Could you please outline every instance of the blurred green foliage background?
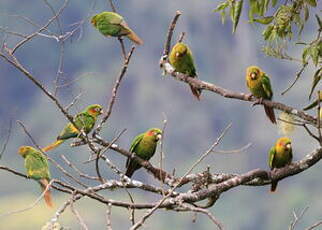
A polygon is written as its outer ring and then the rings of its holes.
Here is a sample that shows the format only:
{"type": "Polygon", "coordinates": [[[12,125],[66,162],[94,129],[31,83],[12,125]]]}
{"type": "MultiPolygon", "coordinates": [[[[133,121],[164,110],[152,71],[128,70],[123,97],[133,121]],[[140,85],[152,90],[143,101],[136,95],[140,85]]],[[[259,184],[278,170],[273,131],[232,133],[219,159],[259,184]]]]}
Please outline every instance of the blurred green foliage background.
{"type": "MultiPolygon", "coordinates": [[[[241,173],[256,168],[268,169],[267,162],[268,150],[280,135],[277,129],[265,116],[262,106],[251,107],[250,103],[225,98],[204,91],[200,103],[193,97],[188,86],[169,77],[160,76],[159,62],[169,23],[177,9],[182,12],[173,38],[177,39],[181,31],[186,31],[185,41],[190,47],[194,55],[198,74],[201,79],[235,91],[247,92],[244,77],[246,66],[258,64],[271,78],[275,100],[300,108],[307,104],[313,69],[308,68],[293,89],[284,96],[279,95],[291,82],[301,65],[268,57],[260,51],[264,44],[261,35],[262,26],[248,24],[244,13],[235,34],[231,34],[230,22],[222,26],[220,16],[212,12],[218,2],[214,0],[165,0],[161,1],[143,0],[115,1],[118,12],[124,16],[129,25],[146,43],[136,49],[119,92],[113,113],[103,131],[103,137],[110,141],[121,129],[128,129],[118,142],[121,147],[128,148],[133,137],[151,127],[161,127],[165,116],[168,121],[165,136],[165,167],[170,173],[175,167],[177,176],[182,175],[217,138],[226,125],[232,122],[232,127],[217,149],[224,150],[235,149],[252,142],[252,147],[245,152],[234,154],[212,154],[193,171],[199,172],[210,166],[212,173],[241,173]]],[[[321,163],[302,173],[279,182],[278,191],[274,194],[269,193],[269,187],[239,187],[224,194],[210,210],[229,229],[258,230],[286,229],[292,219],[292,210],[299,211],[309,205],[309,209],[297,229],[302,229],[321,218],[321,163]]],[[[33,144],[15,121],[20,119],[42,147],[53,141],[66,122],[65,118],[50,100],[23,75],[0,58],[0,146],[3,146],[8,130],[10,120],[14,121],[11,138],[0,163],[23,172],[23,159],[16,154],[18,147],[25,144],[33,144]]],[[[87,20],[80,32],[65,42],[63,75],[59,84],[73,83],[59,89],[58,98],[66,106],[77,94],[82,93],[81,98],[71,110],[74,114],[92,103],[100,103],[106,107],[116,78],[122,65],[120,47],[116,39],[107,39],[97,32],[87,20]]],[[[23,65],[49,89],[53,89],[59,61],[59,45],[56,40],[38,36],[18,50],[16,54],[23,65]]],[[[25,1],[13,0],[0,0],[0,26],[9,30],[27,34],[36,30],[33,26],[12,15],[23,15],[42,25],[53,15],[42,0],[25,1]]],[[[40,190],[36,182],[24,179],[0,170],[0,216],[5,213],[27,207],[39,196],[40,190]]],[[[213,229],[212,223],[204,216],[198,214],[196,222],[192,224],[193,214],[159,210],[146,222],[146,229],[213,229]]],[[[0,218],[0,229],[40,229],[54,214],[55,210],[48,210],[42,201],[36,207],[26,212],[0,218]]],[[[70,0],[60,19],[65,32],[71,30],[71,25],[93,14],[110,9],[107,1],[82,1],[70,0]]],[[[75,204],[90,229],[104,229],[106,206],[85,198],[75,204]]],[[[88,147],[70,148],[67,143],[50,153],[53,158],[67,168],[59,155],[64,154],[87,173],[95,175],[94,164],[82,164],[88,157],[88,147]]],[[[317,146],[302,129],[298,129],[291,137],[293,141],[294,160],[299,160],[317,146]]],[[[126,209],[112,208],[112,229],[125,229],[130,226],[129,213],[126,209]]],[[[80,228],[75,218],[68,209],[60,220],[61,225],[75,229],[80,228]]],[[[160,197],[141,191],[132,191],[136,202],[157,201],[160,197]]],[[[119,190],[101,192],[109,198],[129,201],[127,194],[119,190]]],[[[310,40],[315,34],[315,24],[312,20],[306,26],[301,39],[310,40]]],[[[133,176],[147,183],[160,184],[143,169],[133,176]]],[[[124,168],[126,159],[113,151],[107,154],[120,168],[124,168]]],[[[20,38],[0,32],[1,41],[5,40],[8,47],[13,47],[20,38]]],[[[57,209],[69,197],[54,190],[53,195],[57,209]]],[[[289,46],[291,56],[301,56],[301,50],[296,46],[289,46]]],[[[66,180],[60,171],[51,167],[53,178],[66,180]]],[[[103,166],[102,174],[107,178],[116,177],[110,170],[103,166]]],[[[49,1],[57,9],[62,5],[63,0],[49,1]]],[[[157,153],[151,162],[157,165],[160,157],[157,153]]],[[[48,29],[58,32],[57,24],[53,23],[48,29]]],[[[143,211],[136,211],[136,218],[142,215],[143,211]]],[[[128,49],[131,45],[129,41],[124,40],[128,49]]]]}

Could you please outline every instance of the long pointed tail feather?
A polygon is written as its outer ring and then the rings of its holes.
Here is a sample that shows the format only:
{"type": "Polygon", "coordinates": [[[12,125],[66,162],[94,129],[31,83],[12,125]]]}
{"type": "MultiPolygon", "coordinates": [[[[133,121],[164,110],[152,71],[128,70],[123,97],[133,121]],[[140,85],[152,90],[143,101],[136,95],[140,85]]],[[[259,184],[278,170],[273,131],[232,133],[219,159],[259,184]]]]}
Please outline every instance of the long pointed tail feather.
{"type": "Polygon", "coordinates": [[[57,147],[63,143],[65,141],[63,140],[57,140],[57,141],[43,148],[42,147],[42,151],[46,152],[51,150],[57,147]]]}
{"type": "Polygon", "coordinates": [[[134,42],[139,45],[143,45],[143,43],[144,43],[142,39],[132,31],[130,31],[132,32],[128,34],[127,37],[134,42]]]}
{"type": "Polygon", "coordinates": [[[190,86],[191,90],[193,95],[199,100],[200,100],[201,93],[201,89],[196,88],[191,85],[190,86]]]}
{"type": "Polygon", "coordinates": [[[277,187],[278,181],[272,181],[271,184],[271,190],[269,191],[274,192],[275,192],[277,187]]]}
{"type": "Polygon", "coordinates": [[[125,175],[130,178],[131,178],[135,170],[133,169],[135,168],[129,167],[128,167],[126,172],[125,175]]]}
{"type": "Polygon", "coordinates": [[[275,116],[274,109],[270,107],[268,107],[264,105],[264,109],[267,116],[273,124],[276,124],[276,120],[275,116]]]}
{"type": "MultiPolygon", "coordinates": [[[[50,190],[49,189],[45,192],[44,197],[44,199],[46,203],[47,206],[51,208],[53,208],[54,207],[51,194],[50,190]]],[[[48,185],[48,183],[47,179],[43,179],[41,180],[40,181],[40,186],[41,184],[42,191],[45,191],[48,185]]]]}

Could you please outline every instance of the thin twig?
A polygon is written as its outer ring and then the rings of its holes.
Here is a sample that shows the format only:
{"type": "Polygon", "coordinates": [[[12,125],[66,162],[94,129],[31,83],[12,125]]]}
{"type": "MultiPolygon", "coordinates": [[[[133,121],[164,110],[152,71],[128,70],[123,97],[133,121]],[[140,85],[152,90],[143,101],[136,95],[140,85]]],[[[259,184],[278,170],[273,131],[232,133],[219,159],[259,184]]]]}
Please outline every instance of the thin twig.
{"type": "Polygon", "coordinates": [[[222,223],[217,220],[211,213],[209,210],[202,208],[198,208],[186,203],[182,203],[184,204],[179,205],[185,209],[186,209],[190,211],[202,213],[208,216],[211,221],[216,225],[219,230],[223,230],[224,229],[222,223]]]}
{"type": "Polygon", "coordinates": [[[31,34],[25,39],[19,42],[12,50],[11,54],[13,55],[19,47],[20,47],[33,38],[43,31],[47,29],[48,26],[60,15],[67,6],[69,0],[65,0],[62,6],[57,12],[46,24],[37,31],[35,33],[31,34]]]}
{"type": "Polygon", "coordinates": [[[322,225],[322,221],[320,221],[307,228],[304,230],[312,230],[321,225],[322,225]]]}
{"type": "Polygon", "coordinates": [[[111,215],[111,213],[112,205],[110,204],[107,205],[106,218],[106,224],[107,230],[112,230],[111,215]]]}
{"type": "Polygon", "coordinates": [[[113,12],[116,12],[116,9],[114,5],[112,0],[108,0],[111,8],[113,12]]]}
{"type": "Polygon", "coordinates": [[[308,209],[308,207],[305,207],[302,211],[299,216],[297,215],[295,211],[293,211],[293,217],[294,219],[291,223],[289,227],[289,230],[293,230],[295,229],[295,225],[297,224],[300,219],[302,219],[303,216],[308,209]]]}
{"type": "Polygon", "coordinates": [[[282,95],[286,94],[295,84],[298,80],[302,74],[308,64],[308,62],[305,62],[302,66],[302,67],[296,74],[296,76],[294,80],[291,84],[291,85],[286,88],[281,94],[282,95]]]}
{"type": "MultiPolygon", "coordinates": [[[[190,173],[208,154],[212,152],[215,147],[219,144],[221,140],[225,135],[231,126],[231,124],[229,124],[224,130],[213,145],[198,159],[184,175],[177,185],[173,187],[170,191],[173,192],[180,184],[182,179],[190,173]]],[[[159,201],[157,205],[150,210],[134,225],[129,229],[131,230],[135,230],[142,226],[143,224],[146,220],[148,218],[161,206],[166,199],[170,197],[171,193],[166,196],[165,196],[159,201]]]]}
{"type": "Polygon", "coordinates": [[[133,53],[135,49],[134,45],[127,56],[127,57],[125,61],[118,77],[113,88],[112,92],[112,96],[109,102],[109,106],[107,111],[105,115],[102,119],[100,123],[93,133],[94,136],[100,132],[103,125],[107,120],[110,116],[112,112],[113,106],[115,102],[117,93],[122,80],[126,72],[133,53]]]}
{"type": "Polygon", "coordinates": [[[13,123],[11,119],[9,123],[8,133],[6,138],[4,144],[0,153],[0,161],[3,155],[6,150],[7,146],[9,142],[12,130],[12,123],[13,123]]]}
{"type": "MultiPolygon", "coordinates": [[[[72,212],[76,217],[82,229],[87,230],[88,230],[88,228],[83,219],[77,210],[75,209],[73,199],[71,199],[72,201],[70,205],[71,210],[72,212]]],[[[72,198],[76,195],[74,194],[73,193],[72,198]]]]}
{"type": "Polygon", "coordinates": [[[7,212],[9,213],[0,214],[0,218],[6,217],[16,214],[28,211],[34,208],[41,200],[44,196],[46,192],[47,192],[54,181],[55,180],[51,180],[46,187],[39,197],[32,203],[25,208],[19,210],[13,211],[7,212]]]}
{"type": "Polygon", "coordinates": [[[173,35],[173,32],[175,28],[177,21],[181,14],[181,12],[180,11],[176,11],[176,13],[171,23],[170,24],[167,35],[167,38],[164,48],[163,56],[168,56],[168,55],[170,51],[171,44],[171,40],[173,35]]]}
{"type": "Polygon", "coordinates": [[[187,33],[183,32],[180,34],[179,40],[178,38],[178,43],[181,43],[183,40],[186,34],[187,33]]]}

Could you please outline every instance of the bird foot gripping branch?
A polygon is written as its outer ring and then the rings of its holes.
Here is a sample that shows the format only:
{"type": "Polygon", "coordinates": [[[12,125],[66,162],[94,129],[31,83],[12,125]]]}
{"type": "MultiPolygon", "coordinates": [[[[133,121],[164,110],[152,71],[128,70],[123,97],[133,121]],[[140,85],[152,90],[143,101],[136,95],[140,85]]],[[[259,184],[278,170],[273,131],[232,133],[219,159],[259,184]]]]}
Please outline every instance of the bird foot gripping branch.
{"type": "Polygon", "coordinates": [[[168,55],[163,55],[162,57],[161,55],[160,62],[160,67],[162,70],[162,75],[165,76],[168,74],[173,74],[175,71],[174,67],[168,62],[168,55]]]}

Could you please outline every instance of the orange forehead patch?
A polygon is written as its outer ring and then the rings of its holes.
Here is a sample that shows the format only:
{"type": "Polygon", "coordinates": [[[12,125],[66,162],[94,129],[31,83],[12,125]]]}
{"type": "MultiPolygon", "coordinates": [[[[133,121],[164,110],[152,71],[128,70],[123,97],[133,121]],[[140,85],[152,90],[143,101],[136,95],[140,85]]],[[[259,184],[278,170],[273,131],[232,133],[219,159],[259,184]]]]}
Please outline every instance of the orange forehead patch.
{"type": "Polygon", "coordinates": [[[148,137],[149,136],[153,136],[154,135],[154,131],[152,130],[151,130],[147,132],[148,137]]]}

